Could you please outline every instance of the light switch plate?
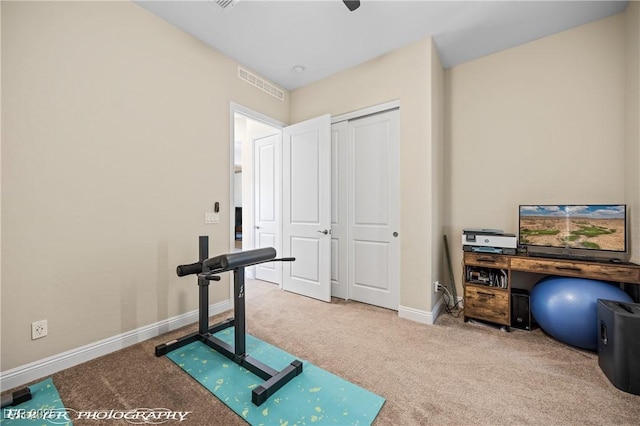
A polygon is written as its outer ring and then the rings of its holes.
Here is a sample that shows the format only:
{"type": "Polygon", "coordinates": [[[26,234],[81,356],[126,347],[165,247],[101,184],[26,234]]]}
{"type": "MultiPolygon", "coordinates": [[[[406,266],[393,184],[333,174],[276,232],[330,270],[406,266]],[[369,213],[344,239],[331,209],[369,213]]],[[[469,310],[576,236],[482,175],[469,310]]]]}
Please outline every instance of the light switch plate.
{"type": "Polygon", "coordinates": [[[215,224],[219,223],[219,213],[218,213],[209,212],[205,213],[205,224],[215,224]]]}

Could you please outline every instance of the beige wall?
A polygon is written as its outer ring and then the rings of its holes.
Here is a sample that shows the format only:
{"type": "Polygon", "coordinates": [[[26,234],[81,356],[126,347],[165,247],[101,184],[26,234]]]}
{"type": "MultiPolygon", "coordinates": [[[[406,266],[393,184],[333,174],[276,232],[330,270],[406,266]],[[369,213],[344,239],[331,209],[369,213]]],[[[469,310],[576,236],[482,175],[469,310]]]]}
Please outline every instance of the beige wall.
{"type": "MultiPolygon", "coordinates": [[[[210,236],[210,254],[229,250],[230,100],[285,122],[290,106],[237,79],[237,64],[131,2],[2,2],[2,371],[72,349],[197,309],[197,288],[194,277],[176,278],[175,265],[196,260],[198,235],[210,236]],[[50,335],[43,339],[30,341],[30,323],[47,318],[50,335]],[[220,225],[204,225],[203,214],[212,210],[215,200],[221,203],[220,225]]],[[[228,299],[228,276],[222,282],[212,285],[212,303],[228,299]]]]}
{"type": "Polygon", "coordinates": [[[432,240],[440,235],[440,229],[434,229],[435,213],[431,202],[434,195],[432,171],[432,102],[431,91],[432,57],[437,56],[431,40],[427,38],[368,62],[291,92],[291,124],[323,114],[338,115],[393,100],[400,100],[401,140],[401,276],[400,305],[423,311],[431,311],[431,282],[437,277],[431,262],[437,262],[439,254],[433,253],[432,240]]]}
{"type": "Polygon", "coordinates": [[[461,248],[460,236],[463,228],[497,228],[516,233],[518,205],[532,203],[625,203],[625,84],[624,15],[620,14],[448,69],[446,73],[447,106],[446,121],[448,143],[445,185],[448,213],[446,232],[453,241],[452,252],[454,272],[461,278],[461,248]]]}
{"type": "Polygon", "coordinates": [[[625,196],[630,209],[630,226],[631,232],[635,237],[631,239],[632,261],[640,264],[640,123],[640,2],[635,1],[629,3],[625,12],[625,27],[626,37],[625,41],[626,75],[625,99],[626,115],[625,174],[625,196]]]}

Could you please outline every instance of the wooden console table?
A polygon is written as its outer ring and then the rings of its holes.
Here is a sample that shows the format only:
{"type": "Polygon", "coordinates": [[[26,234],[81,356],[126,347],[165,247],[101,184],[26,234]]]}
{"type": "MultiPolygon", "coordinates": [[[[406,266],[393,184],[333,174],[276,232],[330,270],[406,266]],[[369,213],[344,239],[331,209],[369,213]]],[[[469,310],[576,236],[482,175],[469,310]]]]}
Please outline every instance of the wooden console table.
{"type": "Polygon", "coordinates": [[[505,326],[509,329],[511,322],[511,306],[512,272],[516,271],[550,275],[575,277],[622,283],[640,284],[640,265],[619,263],[594,262],[522,256],[465,252],[463,263],[464,303],[464,317],[465,323],[470,318],[484,320],[505,326]]]}

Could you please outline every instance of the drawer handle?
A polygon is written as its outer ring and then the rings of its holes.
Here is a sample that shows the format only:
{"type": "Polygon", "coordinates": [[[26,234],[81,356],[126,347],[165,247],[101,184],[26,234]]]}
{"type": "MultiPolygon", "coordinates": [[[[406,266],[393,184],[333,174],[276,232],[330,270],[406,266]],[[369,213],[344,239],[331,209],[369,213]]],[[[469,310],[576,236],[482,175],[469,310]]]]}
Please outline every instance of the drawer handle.
{"type": "Polygon", "coordinates": [[[488,297],[495,297],[495,294],[482,292],[481,291],[477,291],[477,294],[480,295],[488,297]]]}
{"type": "Polygon", "coordinates": [[[580,272],[582,271],[581,268],[577,267],[569,266],[556,266],[556,269],[561,270],[566,270],[580,272]]]}
{"type": "Polygon", "coordinates": [[[491,258],[482,257],[478,257],[477,259],[479,262],[494,263],[496,262],[495,259],[491,258]]]}

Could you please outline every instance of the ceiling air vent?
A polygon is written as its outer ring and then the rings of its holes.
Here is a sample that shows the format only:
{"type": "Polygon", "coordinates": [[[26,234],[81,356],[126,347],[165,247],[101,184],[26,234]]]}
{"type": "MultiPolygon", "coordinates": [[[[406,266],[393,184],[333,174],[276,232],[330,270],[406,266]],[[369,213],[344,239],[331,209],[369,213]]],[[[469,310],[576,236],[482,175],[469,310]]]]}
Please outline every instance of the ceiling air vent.
{"type": "Polygon", "coordinates": [[[238,2],[240,0],[215,0],[215,4],[222,8],[222,9],[226,9],[229,7],[235,6],[238,2]]]}
{"type": "Polygon", "coordinates": [[[241,67],[238,67],[238,77],[248,83],[256,87],[280,100],[284,102],[284,91],[270,83],[247,70],[241,67]]]}

